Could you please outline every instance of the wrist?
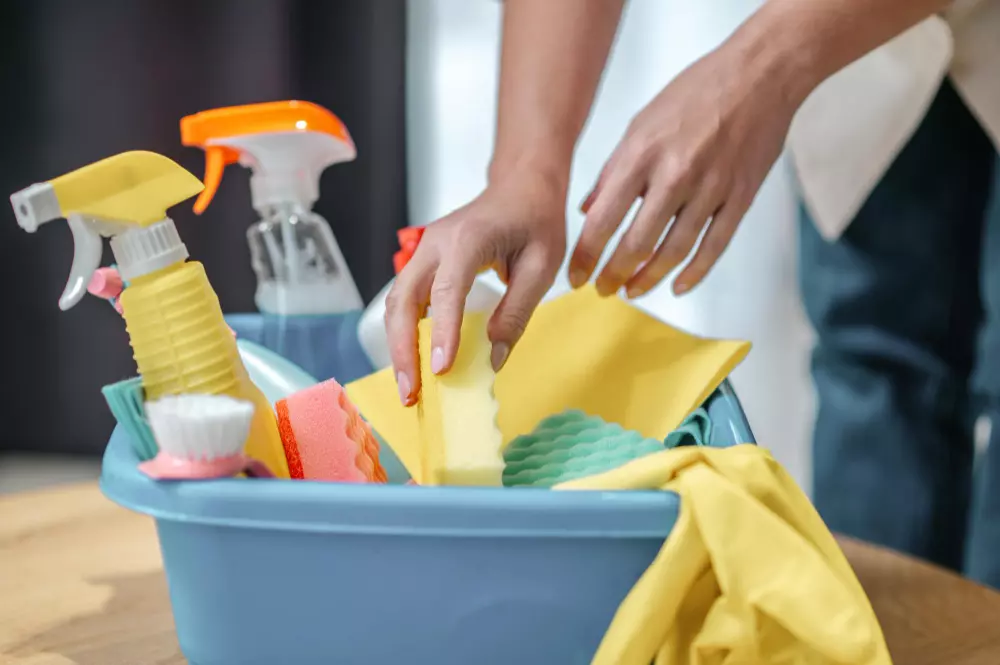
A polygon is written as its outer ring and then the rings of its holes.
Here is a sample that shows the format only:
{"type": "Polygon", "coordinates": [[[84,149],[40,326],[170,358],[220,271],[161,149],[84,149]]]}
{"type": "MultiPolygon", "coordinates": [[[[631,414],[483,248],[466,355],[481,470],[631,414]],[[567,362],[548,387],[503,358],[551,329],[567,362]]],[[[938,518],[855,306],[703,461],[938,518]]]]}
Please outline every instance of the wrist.
{"type": "Polygon", "coordinates": [[[824,56],[823,36],[815,33],[807,17],[798,15],[788,4],[768,2],[736,31],[726,45],[735,51],[734,55],[746,64],[754,81],[769,88],[793,111],[798,108],[818,85],[832,73],[824,56]]]}
{"type": "Polygon", "coordinates": [[[496,150],[489,166],[488,175],[488,186],[495,187],[512,180],[529,180],[541,187],[551,195],[558,196],[564,201],[568,193],[569,176],[571,155],[562,156],[561,151],[552,149],[547,150],[513,153],[496,150]]]}

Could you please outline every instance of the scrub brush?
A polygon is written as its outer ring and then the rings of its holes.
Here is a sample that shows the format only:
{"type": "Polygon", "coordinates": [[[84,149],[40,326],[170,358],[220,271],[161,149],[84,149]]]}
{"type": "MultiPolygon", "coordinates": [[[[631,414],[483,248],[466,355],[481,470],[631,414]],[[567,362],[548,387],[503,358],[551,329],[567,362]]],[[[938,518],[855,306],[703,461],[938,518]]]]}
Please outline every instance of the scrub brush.
{"type": "Polygon", "coordinates": [[[143,404],[144,400],[144,394],[141,377],[135,377],[102,387],[102,393],[113,415],[125,431],[129,434],[133,449],[141,462],[152,459],[157,453],[157,445],[146,417],[143,404]]]}
{"type": "Polygon", "coordinates": [[[626,430],[616,423],[608,423],[596,416],[590,416],[578,410],[569,410],[542,420],[531,434],[519,436],[508,445],[504,453],[505,469],[503,473],[503,485],[509,487],[527,486],[545,487],[611,470],[637,458],[665,449],[661,441],[645,438],[637,432],[626,430]]]}
{"type": "Polygon", "coordinates": [[[229,477],[243,473],[255,477],[274,477],[263,463],[249,458],[243,452],[250,430],[255,408],[252,403],[225,395],[183,394],[167,396],[145,404],[150,426],[160,450],[154,459],[140,464],[138,469],[155,479],[201,479],[229,477]]]}

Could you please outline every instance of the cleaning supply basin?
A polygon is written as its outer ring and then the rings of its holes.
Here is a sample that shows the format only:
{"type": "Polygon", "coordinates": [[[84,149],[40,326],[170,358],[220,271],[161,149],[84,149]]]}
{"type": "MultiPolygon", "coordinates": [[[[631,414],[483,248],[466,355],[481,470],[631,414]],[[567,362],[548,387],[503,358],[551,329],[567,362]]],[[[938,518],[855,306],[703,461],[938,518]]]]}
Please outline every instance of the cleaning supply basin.
{"type": "MultiPolygon", "coordinates": [[[[653,559],[677,519],[679,497],[669,492],[561,492],[542,489],[461,488],[339,484],[303,481],[234,479],[174,483],[153,481],[140,473],[128,434],[120,428],[113,433],[104,457],[101,487],[110,500],[155,518],[181,647],[192,665],[358,664],[373,665],[403,662],[419,665],[584,665],[589,663],[618,606],[653,559]]],[[[735,394],[726,381],[705,403],[712,420],[713,447],[754,441],[735,394]]]]}

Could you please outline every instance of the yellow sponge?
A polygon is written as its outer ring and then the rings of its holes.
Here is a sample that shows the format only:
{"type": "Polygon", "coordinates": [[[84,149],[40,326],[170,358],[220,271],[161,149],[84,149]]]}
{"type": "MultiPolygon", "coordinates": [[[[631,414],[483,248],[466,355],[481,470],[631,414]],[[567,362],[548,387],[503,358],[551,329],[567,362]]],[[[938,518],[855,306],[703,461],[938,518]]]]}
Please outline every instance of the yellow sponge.
{"type": "Polygon", "coordinates": [[[463,321],[460,346],[454,364],[446,374],[437,376],[430,369],[431,345],[431,319],[424,319],[419,325],[419,348],[421,367],[421,395],[417,407],[420,421],[421,457],[418,485],[462,485],[501,486],[504,463],[502,456],[503,437],[496,423],[498,408],[493,389],[495,375],[490,362],[490,345],[486,330],[486,314],[468,313],[463,321]]]}

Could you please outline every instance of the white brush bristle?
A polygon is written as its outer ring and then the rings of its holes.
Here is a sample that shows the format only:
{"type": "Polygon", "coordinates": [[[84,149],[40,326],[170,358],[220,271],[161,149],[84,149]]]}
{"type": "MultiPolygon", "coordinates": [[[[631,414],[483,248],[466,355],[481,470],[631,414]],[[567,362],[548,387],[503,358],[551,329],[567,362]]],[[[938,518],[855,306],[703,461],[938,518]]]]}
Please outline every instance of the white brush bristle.
{"type": "Polygon", "coordinates": [[[242,452],[249,434],[254,408],[252,403],[225,395],[183,394],[164,397],[145,404],[146,415],[157,443],[162,451],[174,457],[189,460],[211,460],[221,457],[228,457],[242,452]]]}

